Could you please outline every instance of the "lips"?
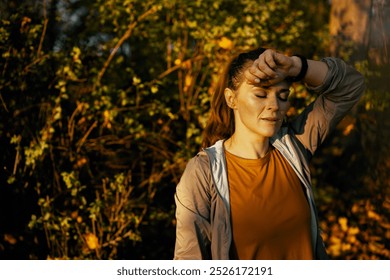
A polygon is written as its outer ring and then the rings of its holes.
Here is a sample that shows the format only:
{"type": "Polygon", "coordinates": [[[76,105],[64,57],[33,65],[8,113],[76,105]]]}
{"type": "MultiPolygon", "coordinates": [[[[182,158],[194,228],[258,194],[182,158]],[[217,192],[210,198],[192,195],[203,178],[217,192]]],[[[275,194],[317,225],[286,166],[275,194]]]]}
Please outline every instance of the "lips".
{"type": "Polygon", "coordinates": [[[260,119],[271,122],[276,122],[280,120],[279,118],[275,117],[265,117],[260,119]]]}

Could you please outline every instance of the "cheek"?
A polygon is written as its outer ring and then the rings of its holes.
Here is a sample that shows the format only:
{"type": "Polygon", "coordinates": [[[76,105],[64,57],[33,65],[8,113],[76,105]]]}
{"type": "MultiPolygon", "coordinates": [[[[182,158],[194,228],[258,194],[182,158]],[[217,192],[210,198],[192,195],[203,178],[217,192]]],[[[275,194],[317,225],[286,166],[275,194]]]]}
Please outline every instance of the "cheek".
{"type": "Polygon", "coordinates": [[[290,103],[288,100],[287,102],[283,102],[280,106],[280,109],[281,113],[285,115],[290,108],[290,103]]]}
{"type": "Polygon", "coordinates": [[[245,100],[241,100],[240,104],[239,102],[239,107],[238,107],[241,112],[245,114],[245,113],[252,114],[260,110],[262,106],[262,104],[258,101],[260,100],[252,99],[249,98],[245,100]]]}

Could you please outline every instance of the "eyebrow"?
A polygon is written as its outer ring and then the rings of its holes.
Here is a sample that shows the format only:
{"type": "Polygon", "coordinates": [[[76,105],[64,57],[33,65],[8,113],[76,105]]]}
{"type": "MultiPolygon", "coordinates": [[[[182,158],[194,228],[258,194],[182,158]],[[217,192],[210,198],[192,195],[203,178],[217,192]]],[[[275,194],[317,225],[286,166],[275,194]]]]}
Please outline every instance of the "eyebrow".
{"type": "MultiPolygon", "coordinates": [[[[276,91],[279,93],[284,92],[290,92],[290,88],[282,88],[276,91]]],[[[271,87],[272,87],[272,85],[270,86],[256,86],[256,85],[253,87],[257,88],[267,90],[271,87]]]]}

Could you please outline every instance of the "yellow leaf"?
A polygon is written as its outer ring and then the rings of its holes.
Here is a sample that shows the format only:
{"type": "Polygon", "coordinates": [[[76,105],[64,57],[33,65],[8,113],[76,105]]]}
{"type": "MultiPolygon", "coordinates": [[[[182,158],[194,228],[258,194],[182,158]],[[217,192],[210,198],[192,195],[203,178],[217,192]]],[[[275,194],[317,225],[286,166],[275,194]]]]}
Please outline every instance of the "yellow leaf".
{"type": "Polygon", "coordinates": [[[78,167],[81,167],[87,163],[87,159],[84,157],[83,157],[79,159],[76,164],[78,167]]]}
{"type": "Polygon", "coordinates": [[[351,249],[351,245],[349,244],[343,243],[341,246],[341,250],[343,251],[347,251],[351,249]]]}
{"type": "Polygon", "coordinates": [[[97,236],[92,233],[87,233],[85,236],[85,238],[87,245],[89,249],[93,250],[97,248],[98,248],[99,244],[97,236]]]}
{"type": "Polygon", "coordinates": [[[368,210],[367,214],[368,218],[370,218],[378,221],[379,220],[381,219],[380,215],[376,213],[376,212],[372,210],[368,210]]]}
{"type": "Polygon", "coordinates": [[[332,235],[329,239],[330,243],[337,245],[339,245],[341,243],[341,239],[337,237],[333,236],[332,235]]]}
{"type": "Polygon", "coordinates": [[[134,78],[133,76],[133,85],[135,85],[135,86],[140,84],[141,83],[141,79],[135,76],[134,78]]]}
{"type": "Polygon", "coordinates": [[[341,227],[342,231],[346,232],[348,229],[347,222],[348,224],[348,219],[344,217],[340,217],[338,220],[339,223],[341,227]]]}
{"type": "Polygon", "coordinates": [[[158,92],[158,87],[156,86],[152,86],[151,88],[151,92],[154,94],[158,92]]]}
{"type": "Polygon", "coordinates": [[[78,211],[77,210],[72,212],[71,213],[70,215],[72,219],[76,219],[78,216],[78,211]]]}
{"type": "Polygon", "coordinates": [[[358,212],[359,211],[361,207],[357,204],[355,203],[352,207],[351,211],[353,212],[351,213],[355,213],[354,214],[358,212]]]}
{"type": "Polygon", "coordinates": [[[384,247],[380,245],[382,244],[374,243],[370,243],[368,244],[368,248],[371,252],[375,253],[379,253],[382,249],[384,247]]]}
{"type": "Polygon", "coordinates": [[[384,222],[380,222],[380,224],[383,228],[390,229],[390,223],[384,222]]]}
{"type": "Polygon", "coordinates": [[[354,128],[354,124],[352,123],[350,124],[346,127],[345,128],[343,132],[344,137],[345,136],[349,135],[354,128]]]}
{"type": "Polygon", "coordinates": [[[348,230],[348,234],[351,235],[355,235],[359,233],[360,231],[358,227],[350,227],[348,230]]]}
{"type": "Polygon", "coordinates": [[[223,37],[219,40],[218,44],[220,48],[224,49],[229,50],[233,48],[233,42],[229,39],[227,37],[223,37]]]}
{"type": "Polygon", "coordinates": [[[341,248],[339,244],[335,245],[337,244],[333,245],[332,245],[328,247],[328,252],[329,250],[330,255],[335,256],[336,256],[336,257],[340,255],[340,250],[341,248]]]}
{"type": "Polygon", "coordinates": [[[347,237],[347,239],[348,243],[353,244],[357,241],[357,239],[355,235],[351,235],[347,237]]]}
{"type": "Polygon", "coordinates": [[[191,85],[192,81],[192,77],[190,75],[186,75],[185,78],[185,86],[188,87],[191,85]]]}
{"type": "Polygon", "coordinates": [[[10,244],[13,245],[15,245],[17,242],[17,240],[13,235],[9,234],[4,234],[4,241],[5,241],[10,244]]]}
{"type": "Polygon", "coordinates": [[[104,119],[107,120],[110,118],[110,112],[107,110],[106,109],[103,113],[104,119]]]}

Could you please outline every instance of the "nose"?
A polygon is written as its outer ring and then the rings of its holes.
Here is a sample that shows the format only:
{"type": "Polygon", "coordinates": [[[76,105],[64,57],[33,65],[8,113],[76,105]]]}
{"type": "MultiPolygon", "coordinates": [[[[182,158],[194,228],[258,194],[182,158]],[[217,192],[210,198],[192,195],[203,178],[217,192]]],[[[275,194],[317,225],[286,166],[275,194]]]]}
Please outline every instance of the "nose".
{"type": "Polygon", "coordinates": [[[267,110],[270,110],[275,111],[279,110],[279,101],[277,97],[278,96],[271,94],[273,95],[268,96],[267,101],[268,101],[267,104],[267,110]]]}

